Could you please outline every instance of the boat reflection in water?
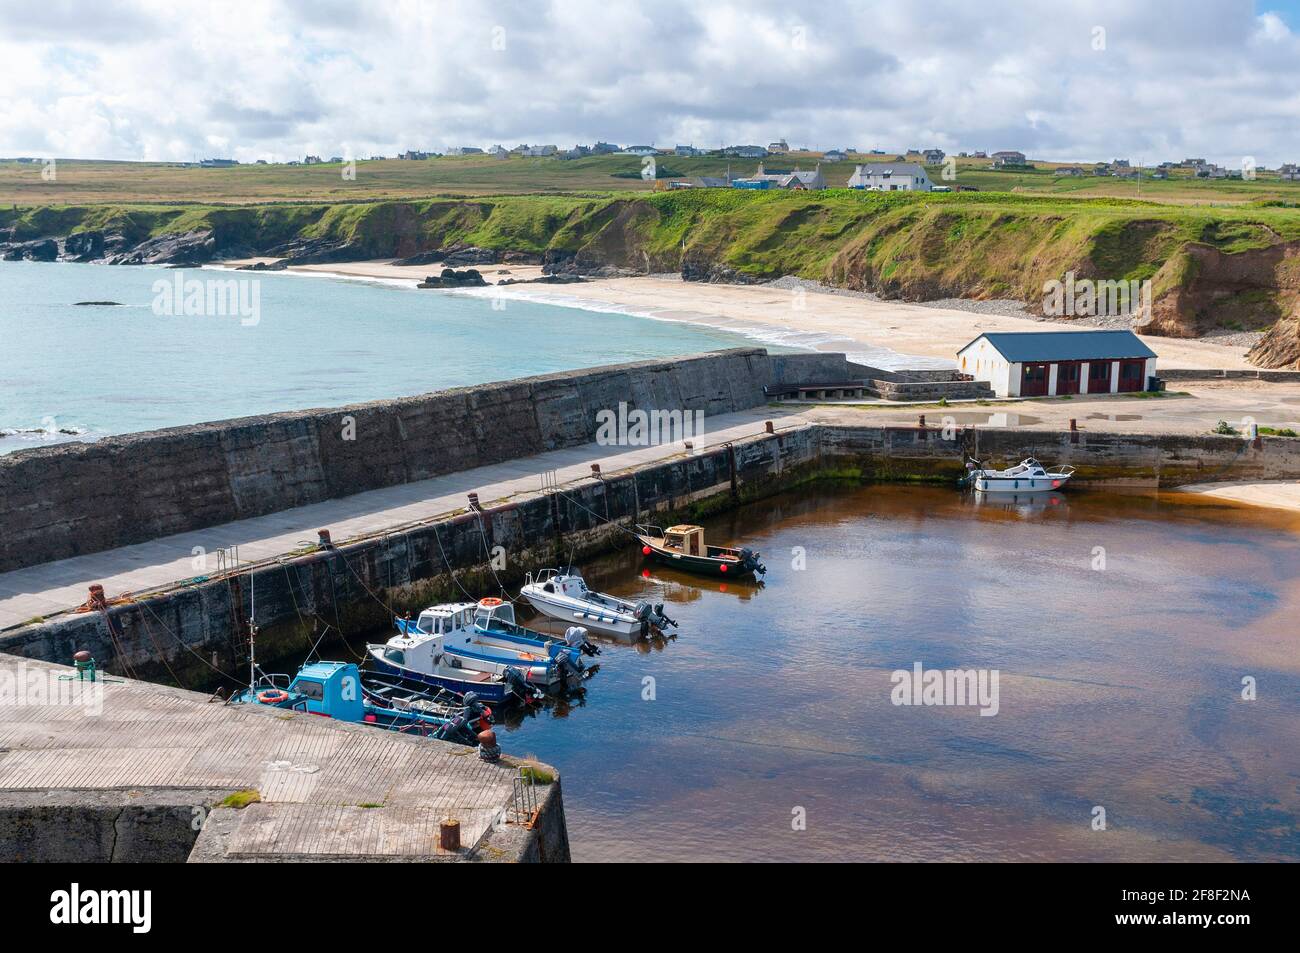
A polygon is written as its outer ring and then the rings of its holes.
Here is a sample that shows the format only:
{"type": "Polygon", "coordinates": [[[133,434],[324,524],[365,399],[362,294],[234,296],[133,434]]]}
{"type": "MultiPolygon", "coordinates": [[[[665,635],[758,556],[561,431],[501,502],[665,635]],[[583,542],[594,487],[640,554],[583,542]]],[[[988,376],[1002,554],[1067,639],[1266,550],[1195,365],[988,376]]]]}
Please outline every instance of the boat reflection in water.
{"type": "Polygon", "coordinates": [[[1025,515],[1058,509],[1063,511],[1068,509],[1068,503],[1065,495],[1058,492],[1005,493],[1007,492],[991,493],[976,490],[971,495],[976,506],[989,509],[997,509],[1014,512],[1025,515]]]}
{"type": "Polygon", "coordinates": [[[765,588],[765,581],[755,578],[739,578],[727,580],[710,580],[693,574],[658,566],[654,571],[646,567],[640,571],[641,578],[660,587],[666,599],[674,603],[697,601],[703,591],[714,591],[733,595],[746,602],[765,588]]]}

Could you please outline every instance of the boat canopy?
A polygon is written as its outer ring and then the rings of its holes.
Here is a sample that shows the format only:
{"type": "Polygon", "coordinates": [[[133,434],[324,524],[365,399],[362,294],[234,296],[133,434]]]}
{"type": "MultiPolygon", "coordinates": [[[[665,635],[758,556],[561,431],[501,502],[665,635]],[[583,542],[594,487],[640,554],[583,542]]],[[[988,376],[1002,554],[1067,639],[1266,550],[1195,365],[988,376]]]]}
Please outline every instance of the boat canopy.
{"type": "Polygon", "coordinates": [[[691,555],[706,555],[707,551],[704,541],[704,532],[701,526],[687,524],[680,524],[668,528],[665,532],[665,545],[691,555]]]}
{"type": "Polygon", "coordinates": [[[428,635],[444,635],[459,629],[466,628],[472,624],[475,607],[474,603],[438,604],[422,611],[418,619],[416,628],[422,633],[428,635]]]}
{"type": "Polygon", "coordinates": [[[355,664],[349,663],[320,661],[308,664],[301,668],[288,689],[291,696],[300,696],[306,700],[306,707],[309,712],[327,715],[345,721],[360,721],[364,713],[363,699],[359,671],[355,664]]]}
{"type": "Polygon", "coordinates": [[[472,622],[477,626],[485,628],[491,628],[493,623],[516,624],[513,605],[498,598],[484,598],[478,603],[472,622]]]}

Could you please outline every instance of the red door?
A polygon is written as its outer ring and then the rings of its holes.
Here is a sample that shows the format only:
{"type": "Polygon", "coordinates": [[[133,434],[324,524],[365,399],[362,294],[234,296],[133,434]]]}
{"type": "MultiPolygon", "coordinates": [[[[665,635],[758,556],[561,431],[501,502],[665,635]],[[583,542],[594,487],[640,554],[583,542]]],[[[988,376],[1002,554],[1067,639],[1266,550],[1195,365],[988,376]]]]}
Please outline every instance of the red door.
{"type": "Polygon", "coordinates": [[[1145,383],[1143,379],[1145,371],[1145,360],[1130,360],[1120,362],[1120,371],[1118,387],[1118,392],[1133,392],[1145,390],[1145,383]]]}
{"type": "Polygon", "coordinates": [[[1080,390],[1081,370],[1081,362],[1063,362],[1058,364],[1057,383],[1056,391],[1057,395],[1066,394],[1078,394],[1080,390]]]}
{"type": "Polygon", "coordinates": [[[1111,393],[1111,387],[1112,361],[1091,361],[1089,367],[1088,394],[1111,393]]]}
{"type": "Polygon", "coordinates": [[[1048,392],[1048,364],[1044,363],[1028,364],[1022,365],[1022,376],[1020,390],[1020,396],[1045,396],[1048,392]]]}

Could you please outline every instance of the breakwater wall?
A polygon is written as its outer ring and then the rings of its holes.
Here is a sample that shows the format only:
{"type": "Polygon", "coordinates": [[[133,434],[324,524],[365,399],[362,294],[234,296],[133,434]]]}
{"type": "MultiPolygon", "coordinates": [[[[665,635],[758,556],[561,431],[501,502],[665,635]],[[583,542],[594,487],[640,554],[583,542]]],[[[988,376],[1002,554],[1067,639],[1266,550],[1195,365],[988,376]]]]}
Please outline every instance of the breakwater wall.
{"type": "Polygon", "coordinates": [[[1077,480],[1083,487],[1117,485],[1164,487],[1214,480],[1300,479],[1300,440],[1262,438],[1259,444],[1227,436],[1076,433],[1047,430],[987,430],[808,424],[565,485],[551,493],[539,493],[327,549],[295,555],[95,612],[66,615],[19,629],[0,640],[0,651],[52,661],[66,661],[76,650],[87,649],[113,671],[180,680],[212,680],[211,666],[230,672],[243,661],[246,625],[255,603],[260,655],[267,658],[305,648],[332,630],[349,634],[390,625],[391,613],[419,609],[433,601],[476,598],[516,586],[526,572],[632,544],[626,530],[635,522],[695,519],[823,477],[889,481],[912,480],[952,481],[961,473],[963,448],[998,466],[1031,455],[1078,467],[1077,480]]]}
{"type": "Polygon", "coordinates": [[[0,572],[129,544],[595,441],[600,410],[616,410],[621,402],[645,410],[700,411],[710,417],[763,405],[768,385],[849,373],[843,353],[770,355],[762,348],[740,348],[665,360],[636,362],[441,391],[408,398],[259,416],[106,438],[97,442],[18,451],[0,458],[0,572]]]}

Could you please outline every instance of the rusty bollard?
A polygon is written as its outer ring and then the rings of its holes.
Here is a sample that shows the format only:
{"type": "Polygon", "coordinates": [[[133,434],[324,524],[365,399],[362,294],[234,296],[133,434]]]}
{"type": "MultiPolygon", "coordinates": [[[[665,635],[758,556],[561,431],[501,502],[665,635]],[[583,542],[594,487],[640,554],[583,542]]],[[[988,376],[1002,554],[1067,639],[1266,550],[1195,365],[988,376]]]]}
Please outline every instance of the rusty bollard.
{"type": "Polygon", "coordinates": [[[318,546],[322,549],[328,549],[332,548],[332,544],[330,531],[327,529],[318,529],[318,546]]]}
{"type": "Polygon", "coordinates": [[[1074,417],[1069,420],[1070,438],[1070,442],[1076,445],[1079,441],[1079,434],[1077,421],[1074,417]]]}
{"type": "Polygon", "coordinates": [[[774,434],[774,422],[768,419],[765,423],[765,432],[768,434],[774,434]]]}
{"type": "Polygon", "coordinates": [[[476,492],[470,492],[468,495],[469,506],[472,511],[481,511],[482,507],[481,507],[478,495],[476,492]]]}
{"type": "Polygon", "coordinates": [[[591,474],[593,478],[601,478],[601,469],[599,463],[591,463],[591,474]]]}
{"type": "Polygon", "coordinates": [[[460,851],[460,824],[458,820],[449,817],[443,819],[440,824],[439,839],[440,847],[444,850],[452,852],[460,851]]]}

